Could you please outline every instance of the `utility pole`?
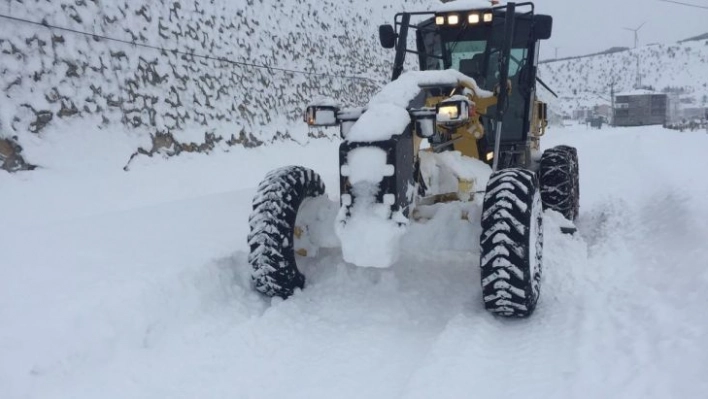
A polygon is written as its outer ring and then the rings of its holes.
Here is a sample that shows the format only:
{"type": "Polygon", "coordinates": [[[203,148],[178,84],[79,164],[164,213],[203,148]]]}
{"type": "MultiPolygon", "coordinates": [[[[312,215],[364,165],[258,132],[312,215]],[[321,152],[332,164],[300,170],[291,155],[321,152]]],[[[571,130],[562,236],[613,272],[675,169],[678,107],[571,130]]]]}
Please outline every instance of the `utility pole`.
{"type": "Polygon", "coordinates": [[[611,118],[610,125],[614,127],[615,125],[615,89],[616,82],[614,78],[613,78],[610,84],[611,92],[611,118]]]}

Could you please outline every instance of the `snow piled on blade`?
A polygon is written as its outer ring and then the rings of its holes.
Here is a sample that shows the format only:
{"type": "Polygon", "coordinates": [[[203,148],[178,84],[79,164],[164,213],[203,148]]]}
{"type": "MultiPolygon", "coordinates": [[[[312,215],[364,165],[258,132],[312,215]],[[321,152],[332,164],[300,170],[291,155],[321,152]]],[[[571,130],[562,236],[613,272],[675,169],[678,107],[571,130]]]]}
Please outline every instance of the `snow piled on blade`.
{"type": "MultiPolygon", "coordinates": [[[[390,211],[388,207],[380,204],[372,204],[370,209],[359,213],[337,229],[337,233],[342,243],[342,255],[344,260],[361,267],[382,268],[387,268],[394,264],[399,258],[401,238],[406,230],[404,225],[388,218],[390,211]]],[[[400,222],[406,222],[405,218],[401,215],[400,222]]]]}
{"type": "Polygon", "coordinates": [[[450,170],[454,175],[460,179],[476,181],[481,188],[485,188],[492,171],[490,166],[480,160],[462,156],[461,152],[457,151],[448,151],[439,153],[426,153],[426,155],[432,155],[438,164],[444,166],[450,170]]]}
{"type": "Polygon", "coordinates": [[[465,157],[458,151],[447,151],[439,153],[435,153],[428,151],[421,151],[419,155],[420,159],[420,169],[427,188],[426,194],[436,194],[457,192],[459,188],[459,180],[465,180],[473,183],[472,187],[472,191],[484,191],[491,174],[491,168],[485,163],[479,160],[465,157]]]}
{"type": "Polygon", "coordinates": [[[362,142],[383,141],[402,133],[411,121],[408,111],[409,104],[420,92],[422,87],[426,86],[447,85],[455,86],[463,84],[473,88],[478,97],[491,97],[493,93],[483,90],[476,84],[475,80],[455,70],[450,69],[441,71],[415,71],[404,73],[396,80],[388,84],[370,100],[366,111],[351,129],[347,136],[347,140],[353,142],[362,142]]]}
{"type": "Polygon", "coordinates": [[[341,242],[344,260],[358,266],[383,268],[392,265],[398,258],[400,237],[405,233],[406,217],[391,215],[392,198],[384,198],[383,204],[378,202],[376,198],[379,190],[379,184],[385,176],[393,176],[395,166],[387,164],[386,151],[377,147],[360,147],[350,151],[347,156],[347,164],[342,166],[342,175],[348,177],[355,203],[351,203],[352,195],[347,194],[343,201],[337,220],[336,232],[341,242]]]}
{"type": "Polygon", "coordinates": [[[390,205],[377,203],[376,198],[379,189],[377,183],[362,181],[353,185],[352,190],[355,200],[351,207],[344,206],[340,209],[336,230],[342,244],[342,255],[344,260],[361,267],[386,268],[398,261],[401,236],[405,234],[408,221],[404,216],[398,213],[392,215],[390,205]]]}

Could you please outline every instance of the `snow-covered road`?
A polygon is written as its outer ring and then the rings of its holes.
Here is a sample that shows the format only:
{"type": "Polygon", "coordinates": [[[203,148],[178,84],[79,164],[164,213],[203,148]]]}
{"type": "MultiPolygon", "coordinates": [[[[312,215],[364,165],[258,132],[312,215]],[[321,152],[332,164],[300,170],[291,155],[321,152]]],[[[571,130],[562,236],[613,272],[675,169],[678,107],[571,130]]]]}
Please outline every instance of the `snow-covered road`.
{"type": "Polygon", "coordinates": [[[8,398],[572,398],[698,398],[708,394],[708,188],[708,134],[681,133],[655,128],[589,130],[578,127],[549,130],[544,146],[565,143],[578,146],[581,172],[581,214],[576,237],[560,234],[546,217],[545,269],[540,302],[536,313],[527,320],[502,320],[487,314],[482,307],[474,226],[441,211],[426,229],[416,225],[403,258],[390,269],[362,269],[344,264],[336,250],[304,265],[309,286],[287,301],[266,299],[250,290],[246,251],[247,219],[256,185],[269,169],[286,164],[306,164],[321,173],[332,197],[337,191],[337,143],[321,142],[303,148],[289,143],[261,149],[138,163],[129,173],[104,169],[39,170],[26,175],[0,174],[0,398],[8,398]],[[438,252],[442,240],[456,240],[472,252],[438,252]],[[455,226],[456,235],[445,234],[444,226],[455,226]]]}

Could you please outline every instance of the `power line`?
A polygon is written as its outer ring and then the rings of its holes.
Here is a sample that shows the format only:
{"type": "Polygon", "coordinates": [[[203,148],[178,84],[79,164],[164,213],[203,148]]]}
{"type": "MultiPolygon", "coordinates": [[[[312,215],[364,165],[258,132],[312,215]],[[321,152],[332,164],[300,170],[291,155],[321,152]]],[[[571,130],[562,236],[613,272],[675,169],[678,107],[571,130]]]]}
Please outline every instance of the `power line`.
{"type": "Polygon", "coordinates": [[[708,9],[708,6],[697,5],[693,4],[687,3],[671,0],[658,0],[664,2],[677,4],[685,6],[703,9],[708,9]]]}
{"type": "Polygon", "coordinates": [[[159,51],[163,52],[167,52],[215,61],[225,62],[233,65],[277,71],[305,75],[327,77],[351,80],[365,80],[375,83],[379,83],[374,79],[356,76],[341,76],[323,73],[290,69],[259,64],[249,62],[237,61],[222,57],[218,57],[202,54],[193,53],[176,49],[169,49],[153,45],[109,37],[103,35],[95,34],[64,27],[57,26],[49,24],[45,21],[39,22],[7,15],[0,14],[0,18],[14,21],[72,33],[85,36],[91,37],[95,40],[101,39],[159,51]]]}

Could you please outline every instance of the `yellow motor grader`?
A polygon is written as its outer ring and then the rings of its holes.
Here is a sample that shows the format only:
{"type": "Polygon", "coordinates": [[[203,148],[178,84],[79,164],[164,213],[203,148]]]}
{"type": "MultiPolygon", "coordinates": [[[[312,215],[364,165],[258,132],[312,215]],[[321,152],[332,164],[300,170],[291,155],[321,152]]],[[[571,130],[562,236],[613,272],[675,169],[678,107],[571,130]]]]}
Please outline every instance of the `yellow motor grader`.
{"type": "Polygon", "coordinates": [[[298,268],[296,259],[310,248],[298,243],[307,235],[325,246],[340,245],[346,262],[365,267],[386,267],[396,262],[398,242],[422,207],[442,202],[469,201],[481,193],[480,276],[485,308],[501,316],[527,317],[534,311],[540,292],[543,246],[543,208],[555,210],[572,222],[578,214],[579,185],[577,152],[573,147],[557,146],[541,153],[539,144],[547,126],[546,105],[537,99],[537,65],[540,41],[551,38],[552,17],[536,14],[532,3],[485,4],[470,9],[469,2],[444,3],[432,11],[398,13],[393,24],[379,27],[381,46],[395,50],[392,80],[362,108],[341,108],[334,99],[308,105],[304,119],[310,126],[339,126],[342,138],[340,149],[340,197],[332,218],[314,222],[312,216],[323,203],[311,200],[324,195],[324,185],[316,172],[300,166],[288,166],[270,172],[259,186],[250,220],[249,257],[255,289],[267,295],[286,298],[305,285],[305,277],[298,268]],[[425,173],[430,163],[442,165],[456,184],[444,184],[425,173]],[[407,55],[416,56],[419,71],[403,72],[407,55]],[[335,234],[319,233],[323,224],[333,227],[335,234]]]}

